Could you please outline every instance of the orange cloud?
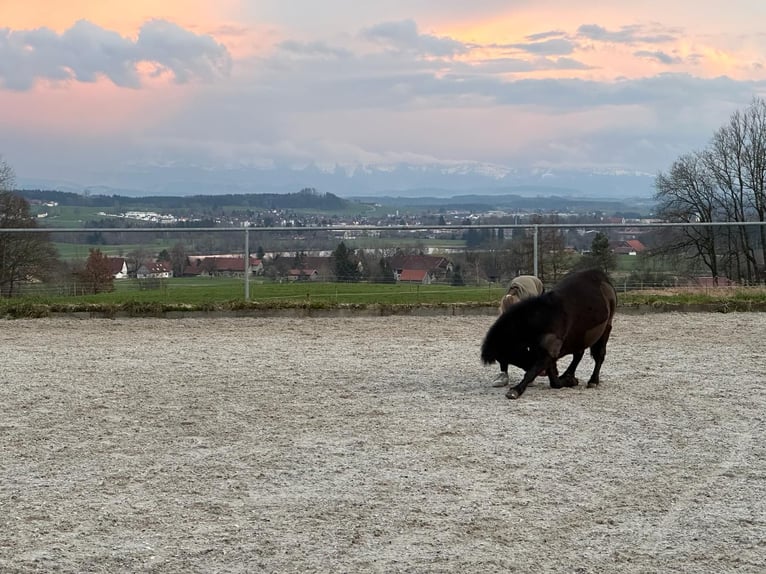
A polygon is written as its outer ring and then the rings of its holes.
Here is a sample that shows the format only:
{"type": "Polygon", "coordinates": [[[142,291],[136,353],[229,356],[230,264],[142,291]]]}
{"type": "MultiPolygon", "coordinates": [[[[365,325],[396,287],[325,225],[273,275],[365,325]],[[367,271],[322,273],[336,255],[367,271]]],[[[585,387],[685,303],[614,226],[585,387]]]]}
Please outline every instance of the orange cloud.
{"type": "MultiPolygon", "coordinates": [[[[40,79],[32,90],[17,92],[0,89],[0,109],[13,109],[15,113],[0,124],[20,126],[32,130],[65,132],[71,129],[81,134],[106,134],[124,130],[138,130],[156,120],[169,110],[177,110],[196,90],[194,84],[179,85],[173,82],[170,74],[154,75],[155,67],[150,64],[139,63],[137,67],[143,86],[138,90],[118,87],[104,77],[92,82],[81,82],[73,80],[58,82],[40,79]]],[[[142,25],[153,19],[166,19],[197,34],[210,34],[213,29],[225,30],[221,35],[226,36],[226,22],[227,10],[238,2],[227,0],[215,2],[190,2],[186,0],[137,0],[104,2],[96,0],[71,0],[67,2],[52,2],[48,0],[28,0],[3,17],[2,25],[15,30],[28,30],[47,27],[60,34],[69,29],[79,20],[87,20],[95,25],[133,39],[142,25]]]]}
{"type": "Polygon", "coordinates": [[[187,0],[128,0],[103,2],[99,0],[69,0],[65,2],[52,2],[48,0],[28,0],[17,4],[12,12],[3,15],[3,25],[15,29],[28,29],[46,26],[58,32],[66,30],[77,20],[86,19],[98,25],[118,32],[124,35],[133,35],[144,21],[151,19],[167,19],[175,22],[182,26],[196,28],[202,23],[215,23],[221,21],[225,16],[229,7],[236,3],[231,0],[225,0],[214,2],[191,2],[187,0]]]}
{"type": "Polygon", "coordinates": [[[53,2],[49,0],[28,0],[15,7],[10,13],[2,15],[2,26],[17,30],[33,29],[47,27],[61,34],[79,20],[87,20],[99,26],[134,39],[142,25],[149,20],[158,19],[170,21],[195,33],[213,36],[220,43],[225,45],[234,58],[239,58],[263,51],[264,47],[254,38],[267,36],[267,31],[248,26],[236,21],[240,11],[241,0],[218,0],[214,2],[193,2],[189,0],[117,0],[104,1],[96,0],[70,0],[66,2],[53,2]]]}

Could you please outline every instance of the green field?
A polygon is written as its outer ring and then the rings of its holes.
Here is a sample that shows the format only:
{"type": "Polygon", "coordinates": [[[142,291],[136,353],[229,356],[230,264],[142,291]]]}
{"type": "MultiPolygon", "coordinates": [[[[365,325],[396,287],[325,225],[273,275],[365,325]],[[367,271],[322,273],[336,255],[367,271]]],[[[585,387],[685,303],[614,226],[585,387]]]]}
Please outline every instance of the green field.
{"type": "MultiPolygon", "coordinates": [[[[459,306],[495,308],[505,291],[505,285],[495,284],[465,286],[402,284],[305,282],[279,283],[255,279],[250,282],[250,298],[246,300],[243,279],[205,278],[175,278],[148,283],[131,280],[115,281],[115,290],[107,293],[71,295],[76,287],[69,285],[25,285],[24,295],[0,300],[0,317],[25,317],[46,316],[53,312],[94,312],[108,316],[123,312],[132,315],[159,315],[169,311],[240,311],[266,309],[318,309],[375,307],[392,310],[439,306],[459,306]]],[[[684,311],[686,307],[702,307],[718,311],[751,310],[766,310],[766,288],[739,288],[735,289],[712,289],[620,292],[617,298],[621,307],[684,311]]]]}
{"type": "Polygon", "coordinates": [[[110,257],[123,257],[132,252],[139,251],[154,254],[160,253],[164,249],[171,250],[175,242],[171,239],[159,239],[151,242],[139,244],[130,244],[108,245],[98,244],[54,242],[54,246],[59,254],[60,259],[67,261],[85,261],[88,257],[91,249],[98,249],[104,254],[110,257]]]}
{"type": "Polygon", "coordinates": [[[324,308],[342,305],[448,305],[452,304],[495,305],[505,291],[505,287],[498,284],[458,287],[446,285],[301,282],[282,283],[253,279],[249,285],[250,299],[245,301],[245,287],[243,279],[209,278],[172,278],[147,284],[134,280],[114,281],[115,291],[103,293],[70,295],[79,288],[69,285],[50,286],[44,285],[25,286],[23,296],[0,300],[0,314],[6,313],[17,314],[12,309],[33,306],[62,310],[94,307],[138,309],[144,307],[148,309],[171,309],[176,307],[202,310],[223,309],[301,307],[324,308]]]}
{"type": "Polygon", "coordinates": [[[82,228],[86,222],[104,218],[98,213],[105,209],[101,207],[59,206],[52,207],[36,206],[31,211],[33,215],[40,213],[47,213],[48,215],[43,220],[45,227],[68,228],[82,228]]]}

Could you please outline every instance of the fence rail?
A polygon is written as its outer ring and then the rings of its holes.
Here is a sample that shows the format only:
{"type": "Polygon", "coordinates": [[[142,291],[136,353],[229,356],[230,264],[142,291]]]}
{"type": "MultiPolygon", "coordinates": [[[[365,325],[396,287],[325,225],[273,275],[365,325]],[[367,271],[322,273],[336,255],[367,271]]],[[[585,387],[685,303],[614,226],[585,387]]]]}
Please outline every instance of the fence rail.
{"type": "MultiPolygon", "coordinates": [[[[251,252],[250,237],[251,232],[266,233],[292,233],[297,234],[311,232],[367,232],[371,231],[406,232],[489,230],[531,230],[533,237],[533,273],[539,276],[539,235],[542,230],[561,229],[578,230],[691,228],[728,227],[750,228],[766,226],[765,222],[749,221],[741,222],[671,223],[667,222],[609,223],[542,223],[490,224],[422,225],[343,225],[287,227],[208,227],[192,228],[170,227],[110,228],[91,227],[83,228],[60,228],[46,227],[24,228],[5,228],[0,230],[0,234],[72,234],[97,233],[106,235],[111,233],[138,234],[146,233],[161,234],[242,234],[242,252],[246,267],[242,277],[245,300],[249,300],[251,281],[250,256],[251,252]]],[[[678,288],[679,284],[665,280],[654,282],[623,282],[617,286],[622,290],[665,288],[672,286],[678,288]]],[[[67,285],[49,286],[49,288],[63,290],[70,289],[76,292],[78,288],[76,284],[67,285]]],[[[38,289],[43,293],[45,286],[28,286],[24,289],[34,291],[38,289]]],[[[141,289],[140,284],[136,284],[135,289],[141,289]]],[[[165,284],[164,289],[168,289],[170,284],[165,284]]]]}

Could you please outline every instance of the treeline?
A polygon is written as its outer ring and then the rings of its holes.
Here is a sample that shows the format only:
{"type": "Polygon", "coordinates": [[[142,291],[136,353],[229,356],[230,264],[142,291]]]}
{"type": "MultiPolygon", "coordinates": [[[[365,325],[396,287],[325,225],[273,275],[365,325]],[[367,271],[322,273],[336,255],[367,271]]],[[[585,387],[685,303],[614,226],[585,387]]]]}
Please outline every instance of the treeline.
{"type": "Polygon", "coordinates": [[[123,211],[144,209],[163,210],[180,208],[195,209],[212,211],[224,206],[239,206],[244,208],[265,209],[314,209],[324,211],[340,211],[349,207],[352,203],[331,193],[320,192],[312,188],[306,188],[296,193],[278,194],[269,193],[263,194],[251,194],[197,195],[185,197],[171,196],[151,196],[133,197],[118,195],[93,195],[51,190],[18,190],[17,193],[29,201],[55,202],[62,206],[93,207],[123,211]]]}

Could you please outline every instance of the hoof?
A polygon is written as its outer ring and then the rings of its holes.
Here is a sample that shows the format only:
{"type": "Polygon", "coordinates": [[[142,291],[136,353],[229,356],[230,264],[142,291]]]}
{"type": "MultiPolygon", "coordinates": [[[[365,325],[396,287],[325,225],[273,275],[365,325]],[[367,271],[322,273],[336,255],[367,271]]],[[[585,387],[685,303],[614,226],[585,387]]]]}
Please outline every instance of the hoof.
{"type": "Polygon", "coordinates": [[[599,386],[599,382],[588,382],[587,384],[587,388],[596,388],[599,386]]]}
{"type": "Polygon", "coordinates": [[[579,385],[580,383],[578,379],[576,377],[572,376],[565,376],[560,379],[562,383],[563,386],[568,387],[574,387],[579,385]]]}
{"type": "Polygon", "coordinates": [[[516,400],[514,399],[518,399],[520,395],[518,391],[514,388],[509,390],[506,394],[506,398],[516,400]]]}
{"type": "Polygon", "coordinates": [[[509,385],[509,378],[507,373],[500,373],[494,380],[492,386],[495,387],[503,387],[509,385]]]}

